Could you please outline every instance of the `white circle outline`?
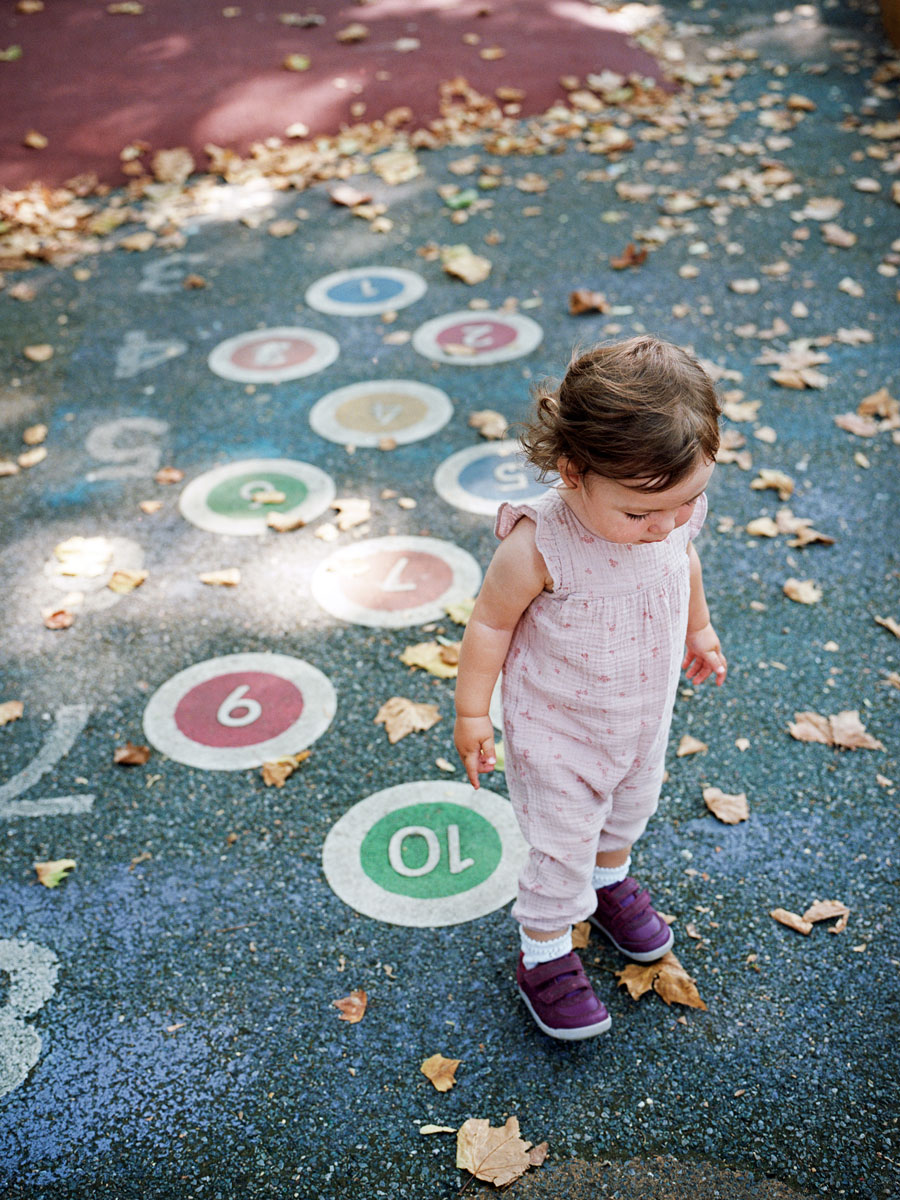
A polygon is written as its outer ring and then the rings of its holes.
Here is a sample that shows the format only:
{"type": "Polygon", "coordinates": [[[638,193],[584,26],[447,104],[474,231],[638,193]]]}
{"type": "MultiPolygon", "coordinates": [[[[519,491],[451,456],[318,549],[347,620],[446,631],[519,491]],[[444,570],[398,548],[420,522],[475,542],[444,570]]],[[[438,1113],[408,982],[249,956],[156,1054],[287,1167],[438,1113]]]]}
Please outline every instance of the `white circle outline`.
{"type": "Polygon", "coordinates": [[[469,309],[446,314],[427,321],[414,332],[411,345],[419,354],[434,361],[461,366],[477,366],[513,360],[531,353],[543,341],[543,329],[535,320],[521,314],[489,310],[481,312],[469,309]],[[472,355],[456,355],[447,353],[438,342],[438,336],[450,325],[462,323],[474,324],[487,319],[510,326],[516,331],[517,337],[505,346],[472,355]]]}
{"type": "Polygon", "coordinates": [[[427,283],[423,277],[407,269],[389,267],[371,266],[339,270],[319,279],[309,286],[304,297],[306,303],[318,311],[332,315],[347,316],[358,316],[373,315],[404,308],[418,301],[427,291],[427,283]],[[394,297],[374,301],[370,303],[334,300],[327,293],[335,285],[355,279],[380,275],[401,283],[404,289],[394,297]]]}
{"type": "Polygon", "coordinates": [[[327,440],[343,445],[352,444],[362,448],[376,448],[383,437],[390,437],[398,444],[406,444],[424,439],[444,427],[453,415],[453,405],[447,393],[438,388],[415,380],[387,379],[351,384],[337,389],[321,397],[309,412],[309,423],[314,432],[327,440]],[[337,417],[337,411],[343,404],[356,398],[380,392],[399,394],[423,402],[428,410],[423,418],[409,426],[380,435],[376,432],[367,432],[343,425],[337,417]]]}
{"type": "Polygon", "coordinates": [[[342,815],[327,834],[322,851],[323,872],[330,887],[345,904],[366,916],[390,924],[419,928],[457,925],[494,912],[515,897],[520,869],[528,850],[508,800],[484,788],[475,791],[468,783],[442,780],[419,780],[384,789],[361,800],[342,815]],[[387,891],[366,875],[361,866],[361,845],[373,826],[384,816],[406,806],[430,803],[450,803],[475,811],[493,825],[501,840],[501,858],[493,873],[478,885],[454,896],[431,899],[410,897],[387,891]]]}
{"type": "MultiPolygon", "coordinates": [[[[459,477],[463,469],[473,462],[489,457],[510,458],[522,453],[521,445],[514,438],[467,447],[451,455],[438,466],[433,477],[433,485],[440,497],[448,503],[462,510],[482,515],[494,515],[506,500],[512,503],[529,503],[535,501],[547,490],[547,486],[535,481],[535,487],[541,491],[510,492],[509,496],[492,499],[479,496],[463,487],[459,482],[459,477]]],[[[528,465],[523,463],[523,470],[528,471],[528,465]]]]}
{"type": "Polygon", "coordinates": [[[482,578],[481,567],[471,554],[455,544],[435,538],[403,535],[394,535],[364,540],[338,550],[321,563],[313,573],[310,586],[313,598],[328,613],[351,623],[373,628],[405,628],[441,618],[445,615],[443,606],[475,596],[482,578]],[[335,565],[349,559],[362,559],[379,552],[391,550],[420,552],[433,555],[450,567],[453,578],[448,590],[435,600],[408,608],[391,611],[370,609],[349,599],[340,586],[335,571],[335,565]]]}
{"type": "Polygon", "coordinates": [[[336,693],[331,681],[317,668],[304,660],[270,652],[245,652],[215,658],[196,663],[172,676],[156,690],[144,709],[143,724],[145,735],[154,747],[169,758],[185,765],[210,770],[234,771],[255,768],[284,755],[295,754],[311,745],[329,728],[336,711],[336,693]],[[202,745],[183,734],[174,721],[175,709],[185,694],[200,684],[223,675],[241,671],[256,671],[277,675],[295,685],[303,694],[303,710],[295,723],[278,735],[263,742],[240,747],[215,747],[202,745]]]}
{"type": "Polygon", "coordinates": [[[323,370],[337,359],[340,353],[339,343],[328,334],[304,327],[273,327],[240,333],[221,342],[210,352],[207,361],[210,370],[221,377],[235,382],[252,383],[278,383],[311,375],[323,370]],[[302,362],[268,370],[239,367],[231,361],[232,353],[248,343],[270,340],[279,338],[304,339],[315,347],[314,355],[302,362]]]}
{"type": "MultiPolygon", "coordinates": [[[[264,478],[267,473],[282,473],[297,479],[307,487],[308,491],[306,498],[289,510],[278,510],[282,517],[300,519],[306,524],[314,520],[329,508],[336,494],[335,484],[329,475],[314,465],[296,460],[258,458],[237,461],[209,470],[189,482],[181,492],[178,503],[182,516],[192,524],[205,531],[223,535],[258,535],[267,531],[267,511],[242,517],[216,513],[207,505],[206,498],[213,489],[229,479],[247,473],[259,474],[264,478]]],[[[276,506],[263,506],[264,510],[270,511],[276,506]]]]}

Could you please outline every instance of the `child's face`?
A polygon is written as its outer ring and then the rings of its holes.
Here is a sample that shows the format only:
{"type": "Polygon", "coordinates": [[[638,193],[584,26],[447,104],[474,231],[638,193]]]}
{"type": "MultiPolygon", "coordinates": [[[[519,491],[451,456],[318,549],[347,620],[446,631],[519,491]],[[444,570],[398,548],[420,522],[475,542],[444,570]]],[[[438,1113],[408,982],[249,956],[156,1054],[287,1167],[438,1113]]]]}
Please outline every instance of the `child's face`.
{"type": "Polygon", "coordinates": [[[563,485],[560,493],[581,523],[605,540],[619,544],[644,544],[662,541],[675,529],[686,523],[691,517],[696,501],[706,488],[716,464],[700,461],[690,474],[678,484],[664,491],[651,493],[638,489],[639,480],[619,481],[591,473],[580,476],[573,473],[564,462],[559,463],[563,485]]]}

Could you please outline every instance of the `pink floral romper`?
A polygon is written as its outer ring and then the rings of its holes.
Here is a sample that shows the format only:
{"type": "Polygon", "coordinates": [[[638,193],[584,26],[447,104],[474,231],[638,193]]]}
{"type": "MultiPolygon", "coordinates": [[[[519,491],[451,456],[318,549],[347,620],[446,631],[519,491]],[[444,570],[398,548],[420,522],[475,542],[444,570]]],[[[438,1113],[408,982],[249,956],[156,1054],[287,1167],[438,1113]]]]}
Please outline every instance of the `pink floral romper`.
{"type": "Polygon", "coordinates": [[[536,543],[555,586],[536,597],[518,621],[503,668],[503,708],[507,782],[515,812],[530,852],[522,871],[513,916],[525,927],[548,932],[587,918],[597,906],[591,880],[596,852],[622,849],[636,841],[657,808],[668,735],[684,651],[689,601],[688,543],[698,534],[707,513],[706,496],[700,496],[690,521],[673,531],[664,542],[640,545],[610,543],[582,526],[555,488],[532,504],[503,504],[497,516],[496,533],[502,540],[524,515],[536,523],[536,543]]]}

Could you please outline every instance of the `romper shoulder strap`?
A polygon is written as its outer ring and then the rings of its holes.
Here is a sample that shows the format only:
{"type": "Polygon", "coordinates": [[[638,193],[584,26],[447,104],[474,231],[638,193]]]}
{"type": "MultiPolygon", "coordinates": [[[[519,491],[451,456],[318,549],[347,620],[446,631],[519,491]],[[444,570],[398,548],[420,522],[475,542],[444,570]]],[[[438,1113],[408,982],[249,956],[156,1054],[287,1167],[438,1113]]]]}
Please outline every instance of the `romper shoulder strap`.
{"type": "Polygon", "coordinates": [[[547,493],[532,503],[503,503],[498,512],[494,531],[499,540],[503,540],[522,517],[529,517],[536,525],[535,543],[543,558],[554,584],[554,594],[566,593],[571,587],[570,555],[566,552],[565,523],[565,504],[554,489],[549,489],[547,493]]]}

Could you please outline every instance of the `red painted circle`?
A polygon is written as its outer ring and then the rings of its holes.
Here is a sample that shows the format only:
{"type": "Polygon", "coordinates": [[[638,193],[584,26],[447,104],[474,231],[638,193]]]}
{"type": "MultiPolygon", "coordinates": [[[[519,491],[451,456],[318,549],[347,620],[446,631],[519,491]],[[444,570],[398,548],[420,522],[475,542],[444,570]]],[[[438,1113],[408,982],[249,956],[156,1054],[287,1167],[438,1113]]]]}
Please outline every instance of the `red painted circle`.
{"type": "Polygon", "coordinates": [[[436,342],[442,347],[449,345],[468,345],[476,354],[495,350],[514,342],[518,335],[516,330],[511,326],[488,319],[483,321],[473,318],[444,328],[436,337],[436,342]],[[477,329],[473,342],[466,341],[466,336],[471,337],[477,329]]]}
{"type": "Polygon", "coordinates": [[[245,747],[262,743],[283,733],[299,719],[304,707],[302,694],[294,684],[280,676],[258,671],[241,671],[221,675],[192,687],[178,702],[174,715],[175,724],[184,736],[202,745],[225,748],[245,747]],[[244,724],[236,723],[253,716],[244,724]],[[230,696],[232,702],[224,707],[230,696]]]}
{"type": "Polygon", "coordinates": [[[434,602],[449,589],[453,581],[452,568],[436,555],[420,551],[391,549],[348,559],[338,568],[341,588],[348,600],[357,605],[372,610],[393,612],[434,602]]]}
{"type": "Polygon", "coordinates": [[[285,337],[269,336],[242,344],[231,353],[230,358],[234,366],[250,370],[278,370],[305,362],[314,356],[316,349],[309,341],[285,337]],[[259,357],[259,352],[267,346],[272,346],[272,352],[267,356],[259,357]]]}

